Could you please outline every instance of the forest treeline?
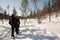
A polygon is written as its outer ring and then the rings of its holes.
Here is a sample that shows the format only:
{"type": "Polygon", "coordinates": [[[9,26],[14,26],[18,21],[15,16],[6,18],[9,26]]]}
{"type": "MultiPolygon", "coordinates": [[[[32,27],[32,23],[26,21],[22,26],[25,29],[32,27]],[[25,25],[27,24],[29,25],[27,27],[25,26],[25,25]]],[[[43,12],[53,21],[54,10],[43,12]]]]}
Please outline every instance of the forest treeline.
{"type": "MultiPolygon", "coordinates": [[[[37,6],[37,4],[39,0],[33,0],[31,3],[35,2],[34,3],[35,7],[34,5],[35,9],[34,11],[30,10],[29,9],[28,3],[29,4],[28,0],[22,0],[21,5],[21,7],[19,8],[22,12],[22,16],[20,16],[18,17],[22,19],[27,18],[33,18],[42,19],[40,20],[48,18],[46,17],[49,16],[49,20],[51,20],[51,16],[55,14],[57,18],[59,14],[60,16],[60,0],[50,0],[46,3],[45,1],[45,4],[42,10],[40,10],[37,6]],[[28,14],[30,15],[26,15],[29,13],[25,11],[28,11],[25,9],[28,9],[30,13],[28,14]]],[[[0,13],[0,19],[9,19],[11,17],[8,13],[7,15],[6,9],[5,11],[2,12],[4,13],[0,13]]],[[[18,13],[17,12],[15,7],[14,6],[13,13],[14,14],[18,13]]],[[[9,9],[9,4],[7,7],[8,11],[9,9]]],[[[0,8],[0,12],[2,10],[1,6],[0,8]]]]}

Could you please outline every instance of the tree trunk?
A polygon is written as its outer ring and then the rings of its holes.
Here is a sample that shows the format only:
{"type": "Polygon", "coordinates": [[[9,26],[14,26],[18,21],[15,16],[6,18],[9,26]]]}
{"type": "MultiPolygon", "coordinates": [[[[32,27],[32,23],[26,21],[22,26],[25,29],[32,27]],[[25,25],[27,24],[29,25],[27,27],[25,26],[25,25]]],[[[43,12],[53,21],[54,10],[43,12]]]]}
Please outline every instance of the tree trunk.
{"type": "Polygon", "coordinates": [[[50,12],[49,15],[49,24],[51,21],[50,12]]]}

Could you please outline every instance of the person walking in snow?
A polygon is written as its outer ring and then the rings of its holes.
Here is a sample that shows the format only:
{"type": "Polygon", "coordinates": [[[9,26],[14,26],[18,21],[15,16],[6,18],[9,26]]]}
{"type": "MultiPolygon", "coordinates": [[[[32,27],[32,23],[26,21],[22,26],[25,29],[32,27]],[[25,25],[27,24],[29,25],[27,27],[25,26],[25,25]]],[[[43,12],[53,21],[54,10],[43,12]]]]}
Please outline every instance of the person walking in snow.
{"type": "Polygon", "coordinates": [[[19,26],[20,22],[18,17],[16,17],[13,13],[10,20],[9,19],[9,23],[11,26],[11,36],[14,37],[14,29],[16,32],[16,34],[19,34],[19,26]]]}
{"type": "Polygon", "coordinates": [[[19,29],[20,21],[18,17],[16,19],[17,24],[16,27],[16,31],[18,35],[19,33],[19,29]]]}

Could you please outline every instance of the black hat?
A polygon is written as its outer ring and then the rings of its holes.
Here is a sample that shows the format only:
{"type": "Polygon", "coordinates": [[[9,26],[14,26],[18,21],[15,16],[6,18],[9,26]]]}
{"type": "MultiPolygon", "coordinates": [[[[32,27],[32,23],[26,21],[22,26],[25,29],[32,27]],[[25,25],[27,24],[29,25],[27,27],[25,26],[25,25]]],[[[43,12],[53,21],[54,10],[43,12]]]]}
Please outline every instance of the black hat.
{"type": "Polygon", "coordinates": [[[14,14],[12,14],[12,17],[14,17],[14,14]]]}

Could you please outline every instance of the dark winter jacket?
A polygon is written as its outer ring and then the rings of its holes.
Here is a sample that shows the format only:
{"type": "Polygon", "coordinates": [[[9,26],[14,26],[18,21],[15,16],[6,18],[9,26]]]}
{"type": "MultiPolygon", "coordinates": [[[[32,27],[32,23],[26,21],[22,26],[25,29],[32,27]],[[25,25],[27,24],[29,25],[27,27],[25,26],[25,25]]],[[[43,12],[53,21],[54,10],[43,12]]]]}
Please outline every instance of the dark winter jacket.
{"type": "Polygon", "coordinates": [[[20,22],[18,17],[14,18],[16,17],[12,17],[9,21],[9,24],[12,26],[19,26],[20,22]]]}

